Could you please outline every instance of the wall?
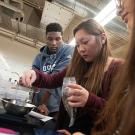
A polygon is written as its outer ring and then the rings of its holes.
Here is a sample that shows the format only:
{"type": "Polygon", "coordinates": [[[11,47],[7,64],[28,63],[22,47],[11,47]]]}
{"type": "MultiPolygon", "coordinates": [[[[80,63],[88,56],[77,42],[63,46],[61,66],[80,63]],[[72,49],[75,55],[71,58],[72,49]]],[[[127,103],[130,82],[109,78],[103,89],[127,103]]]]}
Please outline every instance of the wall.
{"type": "Polygon", "coordinates": [[[0,74],[2,77],[3,78],[7,80],[10,77],[14,78],[18,76],[10,72],[16,72],[20,74],[21,75],[23,71],[30,68],[31,66],[31,64],[37,53],[39,52],[38,49],[30,47],[30,46],[23,44],[14,40],[10,38],[5,37],[0,35],[0,74]]]}

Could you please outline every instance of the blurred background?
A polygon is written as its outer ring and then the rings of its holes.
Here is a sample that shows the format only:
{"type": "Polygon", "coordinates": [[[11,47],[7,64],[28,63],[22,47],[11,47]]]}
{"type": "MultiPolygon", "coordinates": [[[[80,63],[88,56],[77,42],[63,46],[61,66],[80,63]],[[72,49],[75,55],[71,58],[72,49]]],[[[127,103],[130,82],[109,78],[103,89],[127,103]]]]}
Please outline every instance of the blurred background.
{"type": "Polygon", "coordinates": [[[0,0],[0,74],[2,78],[9,78],[9,76],[14,75],[10,72],[16,72],[20,74],[25,70],[31,68],[31,64],[36,55],[41,47],[45,44],[46,39],[45,38],[45,29],[47,24],[53,22],[57,22],[62,25],[64,32],[64,36],[63,34],[64,41],[73,45],[73,36],[72,31],[75,26],[81,21],[88,18],[94,18],[102,24],[105,28],[108,34],[109,39],[113,54],[116,57],[122,57],[126,50],[127,46],[127,29],[124,23],[120,19],[119,17],[116,17],[115,7],[114,1],[108,0],[0,0]],[[98,17],[99,13],[110,3],[111,6],[107,8],[103,14],[98,17]]]}

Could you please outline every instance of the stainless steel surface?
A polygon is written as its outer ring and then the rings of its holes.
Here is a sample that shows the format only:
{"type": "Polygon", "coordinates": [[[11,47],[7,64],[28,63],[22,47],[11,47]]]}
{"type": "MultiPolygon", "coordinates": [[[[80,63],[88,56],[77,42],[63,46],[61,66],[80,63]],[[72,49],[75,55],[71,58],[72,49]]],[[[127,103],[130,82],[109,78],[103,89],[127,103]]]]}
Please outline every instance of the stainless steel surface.
{"type": "MultiPolygon", "coordinates": [[[[1,83],[0,88],[0,98],[15,99],[24,101],[28,103],[31,103],[32,101],[34,90],[33,92],[32,88],[27,88],[20,85],[18,84],[20,83],[16,83],[15,84],[16,80],[14,80],[10,82],[11,81],[5,81],[7,80],[0,79],[0,85],[1,83]]],[[[11,77],[10,79],[12,79],[11,77]]]]}
{"type": "Polygon", "coordinates": [[[21,115],[21,116],[25,115],[30,112],[30,111],[36,107],[35,105],[24,102],[18,100],[6,99],[0,99],[2,102],[2,104],[7,113],[13,114],[16,115],[21,115]]]}

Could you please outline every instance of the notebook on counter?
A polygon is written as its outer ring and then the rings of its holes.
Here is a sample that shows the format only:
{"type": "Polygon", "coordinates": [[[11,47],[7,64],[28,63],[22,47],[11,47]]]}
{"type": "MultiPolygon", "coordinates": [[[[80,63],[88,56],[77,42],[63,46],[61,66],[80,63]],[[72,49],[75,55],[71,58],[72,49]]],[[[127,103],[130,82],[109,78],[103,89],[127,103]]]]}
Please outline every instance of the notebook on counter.
{"type": "Polygon", "coordinates": [[[38,119],[44,122],[46,122],[54,118],[52,117],[43,115],[37,112],[33,111],[32,111],[27,114],[38,119]]]}

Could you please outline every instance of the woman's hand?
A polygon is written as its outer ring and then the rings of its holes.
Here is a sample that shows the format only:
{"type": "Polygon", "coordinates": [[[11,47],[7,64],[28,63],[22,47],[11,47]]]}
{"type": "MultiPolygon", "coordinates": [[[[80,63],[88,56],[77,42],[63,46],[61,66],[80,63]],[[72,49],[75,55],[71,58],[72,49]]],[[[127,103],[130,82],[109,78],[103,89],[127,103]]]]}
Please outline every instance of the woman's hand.
{"type": "Polygon", "coordinates": [[[49,114],[48,107],[47,109],[46,105],[42,104],[43,105],[39,105],[38,108],[39,112],[45,115],[48,115],[49,114]]]}
{"type": "Polygon", "coordinates": [[[70,135],[72,134],[68,131],[64,129],[60,129],[62,130],[57,130],[57,132],[62,133],[64,135],[70,135]]]}
{"type": "MultiPolygon", "coordinates": [[[[64,129],[60,130],[57,130],[57,132],[62,133],[64,135],[70,135],[72,134],[68,131],[64,129]]],[[[80,132],[76,132],[71,135],[84,135],[84,134],[80,132]]]]}
{"type": "Polygon", "coordinates": [[[84,135],[84,134],[80,132],[76,132],[71,135],[84,135]]]}
{"type": "Polygon", "coordinates": [[[35,82],[36,78],[37,78],[36,73],[34,70],[29,70],[25,72],[22,76],[19,81],[20,84],[26,87],[31,87],[34,82],[35,82]]]}
{"type": "Polygon", "coordinates": [[[89,92],[84,88],[81,86],[77,84],[70,84],[66,87],[70,88],[68,90],[68,96],[67,101],[68,99],[68,104],[72,107],[84,107],[87,102],[89,96],[89,92]]]}

